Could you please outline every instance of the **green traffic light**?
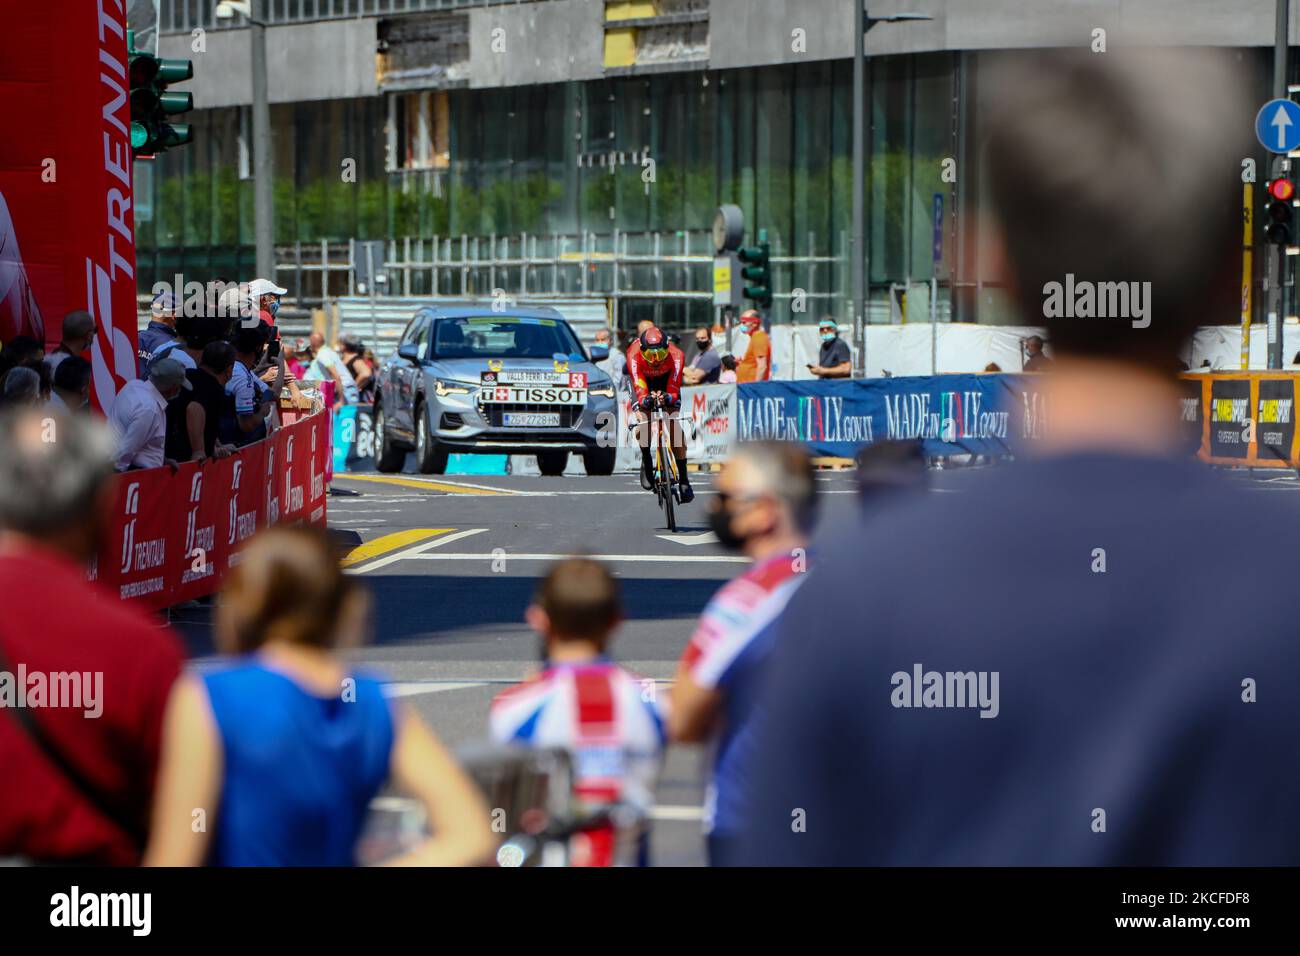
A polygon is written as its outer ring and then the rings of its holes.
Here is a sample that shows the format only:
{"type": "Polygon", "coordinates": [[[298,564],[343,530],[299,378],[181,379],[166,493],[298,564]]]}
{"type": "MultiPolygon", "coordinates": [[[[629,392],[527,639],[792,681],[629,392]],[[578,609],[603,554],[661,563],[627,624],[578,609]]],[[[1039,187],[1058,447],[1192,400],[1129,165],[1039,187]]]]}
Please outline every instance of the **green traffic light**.
{"type": "Polygon", "coordinates": [[[131,146],[134,151],[141,151],[150,142],[150,133],[147,127],[142,123],[132,121],[130,128],[130,138],[131,146]]]}
{"type": "Polygon", "coordinates": [[[193,105],[192,93],[169,91],[161,94],[158,98],[159,105],[165,114],[176,114],[186,112],[192,109],[193,105]]]}
{"type": "Polygon", "coordinates": [[[160,59],[157,74],[157,81],[164,85],[184,81],[193,78],[193,62],[189,60],[171,59],[160,59]]]}

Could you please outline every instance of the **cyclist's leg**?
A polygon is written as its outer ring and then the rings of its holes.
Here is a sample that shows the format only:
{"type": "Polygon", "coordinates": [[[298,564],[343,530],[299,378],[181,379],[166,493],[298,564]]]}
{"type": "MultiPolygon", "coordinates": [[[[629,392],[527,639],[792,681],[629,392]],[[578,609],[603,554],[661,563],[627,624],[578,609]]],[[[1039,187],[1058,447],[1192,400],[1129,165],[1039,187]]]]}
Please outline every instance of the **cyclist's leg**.
{"type": "Polygon", "coordinates": [[[636,436],[641,449],[641,466],[640,481],[644,490],[653,490],[653,466],[651,456],[651,428],[648,415],[637,408],[634,412],[638,423],[635,429],[636,436]]]}
{"type": "Polygon", "coordinates": [[[672,453],[675,459],[679,488],[679,499],[685,504],[695,497],[688,478],[685,430],[679,414],[675,414],[672,419],[670,432],[672,445],[672,453]]]}

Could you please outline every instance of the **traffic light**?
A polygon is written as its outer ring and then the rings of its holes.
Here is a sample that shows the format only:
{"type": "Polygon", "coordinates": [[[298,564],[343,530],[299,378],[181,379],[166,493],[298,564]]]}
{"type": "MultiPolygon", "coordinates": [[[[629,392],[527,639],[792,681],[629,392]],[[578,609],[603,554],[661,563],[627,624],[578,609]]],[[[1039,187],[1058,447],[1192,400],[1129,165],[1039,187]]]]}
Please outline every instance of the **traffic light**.
{"type": "Polygon", "coordinates": [[[134,49],[134,31],[128,31],[128,47],[131,115],[131,146],[135,156],[150,156],[192,142],[192,132],[189,124],[168,122],[170,117],[193,109],[192,93],[167,90],[170,84],[186,81],[194,76],[192,60],[162,59],[134,49]]]}
{"type": "Polygon", "coordinates": [[[762,308],[769,308],[772,303],[772,287],[770,263],[770,246],[765,228],[758,233],[759,242],[757,246],[740,248],[737,254],[744,265],[742,276],[746,283],[743,289],[743,295],[762,308]]]}
{"type": "Polygon", "coordinates": [[[1295,184],[1288,177],[1279,177],[1268,184],[1267,189],[1269,200],[1267,211],[1267,220],[1264,231],[1266,239],[1270,242],[1282,245],[1290,245],[1292,240],[1293,203],[1296,190],[1295,184]]]}

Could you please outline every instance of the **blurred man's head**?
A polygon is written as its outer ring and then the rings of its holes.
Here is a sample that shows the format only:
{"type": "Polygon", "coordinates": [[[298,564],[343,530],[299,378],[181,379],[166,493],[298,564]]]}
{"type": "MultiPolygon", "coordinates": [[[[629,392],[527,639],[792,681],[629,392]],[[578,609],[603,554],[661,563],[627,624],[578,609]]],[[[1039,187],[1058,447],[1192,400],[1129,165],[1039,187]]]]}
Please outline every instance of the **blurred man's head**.
{"type": "Polygon", "coordinates": [[[149,380],[163,397],[169,401],[177,396],[183,390],[188,390],[192,387],[186,375],[185,367],[175,359],[164,357],[153,362],[149,368],[149,380]]]}
{"type": "Polygon", "coordinates": [[[1244,65],[1226,56],[1197,51],[1116,51],[1102,55],[1055,50],[1006,56],[991,81],[987,167],[997,225],[993,255],[1000,249],[1011,289],[1026,322],[1045,325],[1058,356],[1125,360],[1165,370],[1172,367],[1177,348],[1196,326],[1235,319],[1239,308],[1241,159],[1257,151],[1248,139],[1253,112],[1243,94],[1244,65]]]}
{"type": "Polygon", "coordinates": [[[320,331],[313,331],[309,337],[310,346],[313,352],[320,350],[325,342],[325,337],[320,331]]]}
{"type": "Polygon", "coordinates": [[[638,338],[650,329],[655,328],[655,323],[650,320],[642,320],[638,322],[636,329],[638,338]]]}
{"type": "Polygon", "coordinates": [[[605,328],[601,328],[595,333],[594,340],[596,345],[602,346],[608,348],[611,343],[611,334],[609,329],[605,328]]]}
{"type": "Polygon", "coordinates": [[[78,354],[89,348],[93,341],[96,329],[94,317],[87,311],[74,311],[67,314],[63,321],[61,332],[61,342],[73,355],[78,354]]]}
{"type": "Polygon", "coordinates": [[[250,653],[269,643],[300,645],[326,649],[363,643],[366,635],[370,598],[353,577],[343,574],[336,551],[324,529],[310,526],[290,527],[278,526],[258,533],[240,553],[240,561],[224,580],[216,617],[217,642],[226,653],[250,653]]]}
{"type": "Polygon", "coordinates": [[[803,542],[812,531],[816,518],[816,487],[811,458],[801,445],[782,442],[757,442],[744,445],[726,462],[715,484],[715,496],[710,506],[709,522],[722,545],[759,560],[803,542]]]}
{"type": "Polygon", "coordinates": [[[530,626],[544,638],[548,657],[562,656],[568,650],[603,652],[622,617],[619,588],[616,580],[604,564],[589,558],[569,558],[554,565],[542,580],[525,615],[530,626]]]}
{"type": "Polygon", "coordinates": [[[887,440],[864,445],[855,456],[857,486],[862,505],[873,508],[899,492],[927,490],[929,483],[923,446],[919,440],[887,440]]]}
{"type": "Polygon", "coordinates": [[[66,357],[57,367],[52,375],[52,387],[69,408],[75,410],[84,406],[89,402],[92,367],[90,362],[78,355],[66,357]]]}
{"type": "Polygon", "coordinates": [[[1025,341],[1026,352],[1031,356],[1036,355],[1042,352],[1044,344],[1043,339],[1036,335],[1028,337],[1025,341]]]}
{"type": "Polygon", "coordinates": [[[218,341],[207,344],[203,351],[199,365],[210,374],[223,386],[228,383],[231,377],[236,356],[234,347],[230,343],[223,341],[218,341]]]}
{"type": "Polygon", "coordinates": [[[7,409],[0,416],[0,447],[6,450],[0,457],[0,535],[14,535],[38,541],[79,561],[95,553],[106,524],[115,441],[104,423],[90,416],[64,416],[33,408],[7,409]]]}
{"type": "Polygon", "coordinates": [[[5,376],[3,382],[3,406],[39,405],[42,401],[42,382],[40,374],[33,368],[24,365],[11,369],[5,376]]]}
{"type": "Polygon", "coordinates": [[[161,291],[154,296],[151,305],[151,315],[152,319],[165,325],[174,327],[176,319],[176,297],[171,292],[161,291]]]}
{"type": "Polygon", "coordinates": [[[712,335],[708,327],[700,327],[695,332],[695,343],[700,353],[706,351],[712,346],[712,335]]]}
{"type": "Polygon", "coordinates": [[[242,326],[237,329],[233,338],[233,345],[240,361],[250,369],[259,362],[268,342],[269,327],[260,322],[252,326],[242,326]]]}

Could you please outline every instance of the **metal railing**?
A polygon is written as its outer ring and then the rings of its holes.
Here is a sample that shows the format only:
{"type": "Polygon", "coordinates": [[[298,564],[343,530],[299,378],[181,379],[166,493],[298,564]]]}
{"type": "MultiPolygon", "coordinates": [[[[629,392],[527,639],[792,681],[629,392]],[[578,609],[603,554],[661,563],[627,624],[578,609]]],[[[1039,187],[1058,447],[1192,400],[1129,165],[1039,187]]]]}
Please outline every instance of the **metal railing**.
{"type": "MultiPolygon", "coordinates": [[[[713,250],[705,232],[633,233],[615,231],[611,234],[432,237],[365,241],[302,243],[277,247],[277,279],[301,305],[318,305],[337,296],[370,295],[365,281],[373,269],[377,294],[387,296],[449,296],[477,298],[503,294],[540,298],[613,300],[616,309],[621,300],[711,302],[713,250]]],[[[847,297],[832,285],[833,270],[846,256],[772,255],[771,261],[778,278],[790,275],[796,266],[807,267],[807,288],[791,288],[792,282],[776,282],[775,301],[788,301],[797,297],[831,311],[847,297]]]]}
{"type": "MultiPolygon", "coordinates": [[[[267,0],[267,21],[271,26],[325,20],[412,13],[449,11],[517,2],[521,0],[267,0]]],[[[159,15],[159,33],[189,33],[193,28],[214,29],[242,28],[248,25],[243,17],[236,16],[226,21],[215,17],[216,0],[160,0],[159,15]]]]}

